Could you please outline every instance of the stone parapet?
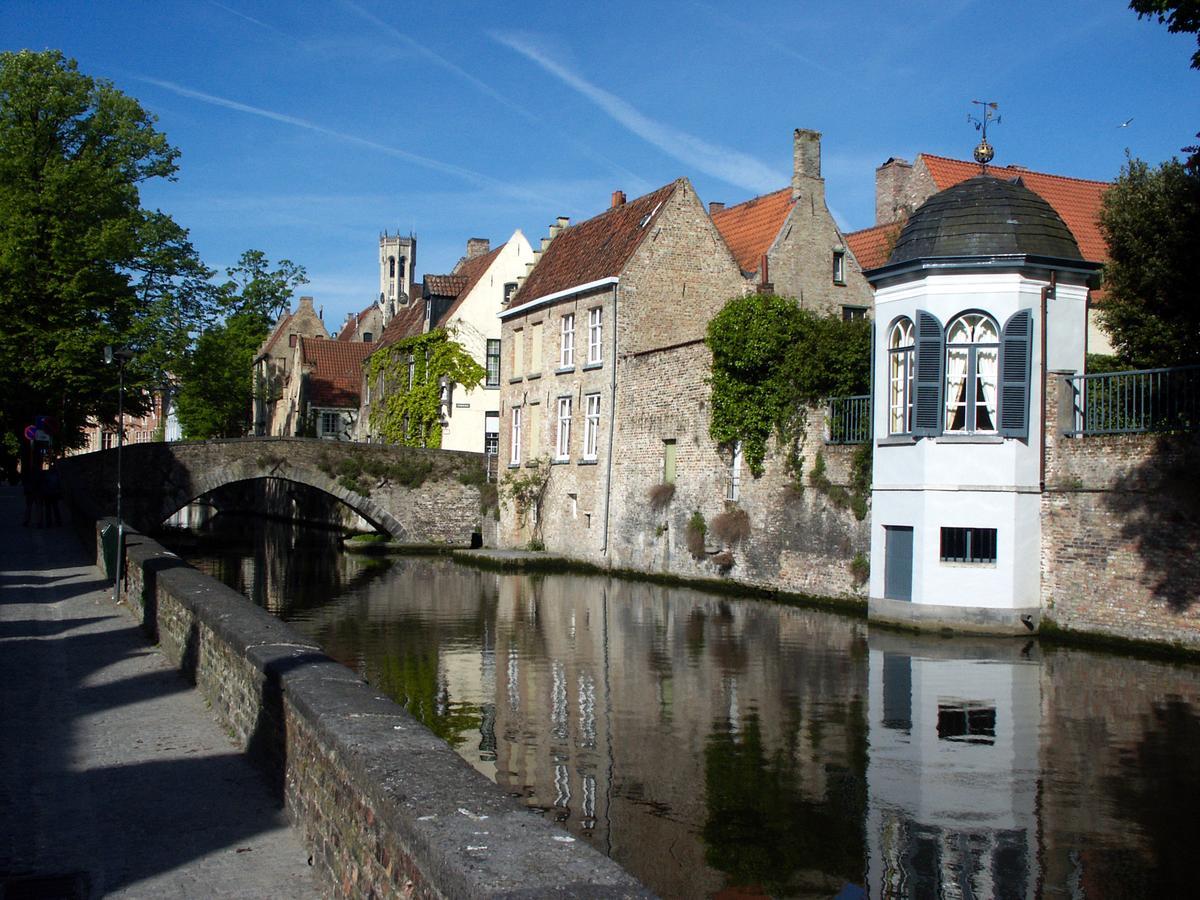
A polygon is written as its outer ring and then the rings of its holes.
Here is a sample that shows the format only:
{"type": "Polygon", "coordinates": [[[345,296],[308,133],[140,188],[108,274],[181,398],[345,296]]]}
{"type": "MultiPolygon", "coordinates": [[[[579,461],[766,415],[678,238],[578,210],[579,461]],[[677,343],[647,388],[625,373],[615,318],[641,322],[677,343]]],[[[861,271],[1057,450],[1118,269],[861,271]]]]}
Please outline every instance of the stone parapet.
{"type": "MultiPolygon", "coordinates": [[[[517,804],[408,714],[281,621],[138,533],[127,535],[125,601],[131,613],[155,636],[165,657],[199,688],[236,744],[262,768],[308,846],[314,863],[337,897],[648,897],[653,896],[613,861],[517,804]]],[[[101,534],[113,523],[104,520],[96,530],[99,560],[104,563],[101,534]]]]}

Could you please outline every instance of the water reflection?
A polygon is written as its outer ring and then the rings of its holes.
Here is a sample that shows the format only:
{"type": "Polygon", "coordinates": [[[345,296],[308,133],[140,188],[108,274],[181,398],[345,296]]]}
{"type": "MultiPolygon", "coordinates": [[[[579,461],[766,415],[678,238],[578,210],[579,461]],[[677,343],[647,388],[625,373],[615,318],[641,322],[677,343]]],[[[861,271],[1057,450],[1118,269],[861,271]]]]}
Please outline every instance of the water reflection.
{"type": "Polygon", "coordinates": [[[819,612],[596,577],[495,575],[436,558],[401,558],[379,567],[341,555],[335,537],[303,535],[284,527],[277,541],[257,528],[256,547],[230,545],[204,564],[246,590],[386,691],[507,791],[610,854],[663,896],[1089,897],[1179,893],[1187,886],[1200,770],[1191,756],[1200,732],[1197,670],[1040,646],[1033,642],[922,638],[867,630],[863,622],[819,612]]]}

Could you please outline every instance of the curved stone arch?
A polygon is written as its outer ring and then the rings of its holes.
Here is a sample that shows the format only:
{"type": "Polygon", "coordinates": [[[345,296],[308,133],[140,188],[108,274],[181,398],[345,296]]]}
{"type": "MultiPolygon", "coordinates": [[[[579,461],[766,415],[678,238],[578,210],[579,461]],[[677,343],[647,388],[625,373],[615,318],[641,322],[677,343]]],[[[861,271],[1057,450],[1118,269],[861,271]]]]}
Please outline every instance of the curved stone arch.
{"type": "Polygon", "coordinates": [[[289,465],[282,471],[265,472],[254,459],[244,458],[198,472],[187,461],[184,454],[176,454],[176,459],[189,470],[190,477],[186,488],[179,486],[163,496],[158,521],[163,521],[194,500],[216,489],[238,482],[272,478],[302,484],[327,494],[342,502],[376,527],[389,533],[395,540],[404,541],[408,539],[408,529],[389,512],[370,498],[344,488],[320,470],[289,465]]]}

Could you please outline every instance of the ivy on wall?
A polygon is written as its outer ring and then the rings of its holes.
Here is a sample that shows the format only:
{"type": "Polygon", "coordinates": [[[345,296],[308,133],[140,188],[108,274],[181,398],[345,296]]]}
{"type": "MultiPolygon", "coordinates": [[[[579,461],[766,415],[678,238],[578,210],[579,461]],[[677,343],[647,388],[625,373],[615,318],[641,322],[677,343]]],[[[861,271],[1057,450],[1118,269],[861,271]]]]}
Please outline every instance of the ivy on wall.
{"type": "Polygon", "coordinates": [[[769,438],[774,434],[786,450],[789,468],[797,478],[803,465],[799,450],[807,422],[807,407],[828,397],[866,393],[869,383],[871,323],[867,320],[847,321],[801,309],[794,300],[771,295],[755,294],[731,299],[709,323],[706,340],[713,356],[711,379],[712,407],[710,434],[717,442],[729,446],[741,441],[743,455],[754,477],[761,476],[769,438]]]}
{"type": "Polygon", "coordinates": [[[382,388],[382,395],[371,403],[369,423],[373,432],[391,444],[437,448],[441,447],[441,378],[466,390],[477,388],[486,375],[485,369],[460,345],[446,329],[439,329],[400,340],[372,354],[366,361],[366,376],[373,389],[382,388]]]}

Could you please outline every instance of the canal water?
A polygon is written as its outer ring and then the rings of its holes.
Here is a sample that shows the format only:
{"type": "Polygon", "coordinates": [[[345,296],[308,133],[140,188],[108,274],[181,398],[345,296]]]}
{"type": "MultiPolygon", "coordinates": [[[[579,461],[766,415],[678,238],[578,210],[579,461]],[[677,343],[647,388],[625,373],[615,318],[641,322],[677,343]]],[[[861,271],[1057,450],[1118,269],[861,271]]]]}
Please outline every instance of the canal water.
{"type": "Polygon", "coordinates": [[[892,633],[828,612],[595,576],[495,574],[436,558],[363,558],[342,553],[336,533],[276,522],[219,516],[201,532],[166,537],[182,555],[287,621],[394,698],[512,796],[595,845],[665,897],[1037,897],[1092,898],[1195,895],[1193,857],[1200,835],[1200,669],[1016,640],[944,639],[892,633]]]}

